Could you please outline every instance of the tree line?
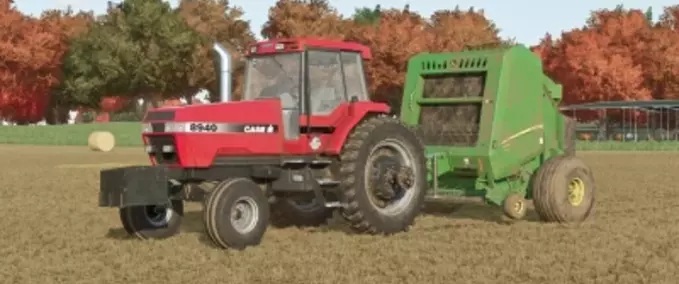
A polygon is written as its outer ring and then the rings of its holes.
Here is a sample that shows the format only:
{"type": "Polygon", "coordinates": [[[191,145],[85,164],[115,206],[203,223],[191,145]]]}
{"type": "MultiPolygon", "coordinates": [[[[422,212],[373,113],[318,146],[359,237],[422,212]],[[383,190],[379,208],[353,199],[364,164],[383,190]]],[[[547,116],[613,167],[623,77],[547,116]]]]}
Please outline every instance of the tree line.
{"type": "MultiPolygon", "coordinates": [[[[109,112],[127,108],[141,97],[153,107],[165,100],[191,97],[200,90],[207,90],[214,101],[218,98],[216,78],[210,53],[212,43],[217,40],[233,54],[233,91],[236,98],[242,93],[243,54],[247,45],[255,41],[255,34],[241,9],[230,4],[228,0],[181,0],[175,8],[161,0],[127,0],[110,4],[105,14],[96,15],[92,12],[65,10],[49,10],[36,17],[25,15],[16,9],[11,0],[0,0],[0,118],[23,124],[46,120],[50,124],[65,123],[68,111],[77,108],[109,112]]],[[[679,96],[679,41],[678,26],[679,6],[665,7],[658,21],[653,21],[652,10],[617,8],[592,11],[582,27],[566,31],[555,41],[549,33],[532,50],[543,59],[545,72],[564,86],[564,104],[603,100],[628,100],[671,99],[679,96]]],[[[354,41],[369,45],[375,58],[366,65],[372,99],[396,105],[400,103],[408,58],[420,52],[459,51],[469,46],[486,45],[514,45],[514,39],[500,37],[500,28],[479,9],[441,9],[426,17],[405,7],[401,9],[383,9],[379,6],[359,8],[351,15],[342,15],[325,0],[279,0],[268,12],[268,20],[259,32],[264,39],[308,36],[354,41]]]]}

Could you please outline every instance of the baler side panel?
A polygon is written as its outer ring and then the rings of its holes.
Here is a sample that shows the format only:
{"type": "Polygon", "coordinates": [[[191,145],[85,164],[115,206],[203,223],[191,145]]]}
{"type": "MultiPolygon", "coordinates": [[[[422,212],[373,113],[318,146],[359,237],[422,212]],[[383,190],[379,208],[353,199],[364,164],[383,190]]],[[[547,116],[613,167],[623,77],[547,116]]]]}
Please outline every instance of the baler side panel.
{"type": "MultiPolygon", "coordinates": [[[[401,119],[405,124],[415,127],[425,143],[426,153],[430,160],[434,155],[438,155],[439,184],[444,191],[457,188],[468,189],[470,185],[474,188],[474,178],[477,174],[483,177],[491,170],[488,161],[489,141],[495,108],[494,101],[499,81],[499,69],[492,66],[501,66],[502,50],[492,51],[468,51],[456,53],[441,53],[435,54],[423,53],[412,57],[409,61],[401,108],[401,119]],[[467,135],[476,135],[475,142],[456,141],[449,131],[442,131],[452,123],[459,123],[463,120],[469,119],[468,115],[478,115],[478,120],[472,124],[464,126],[467,135]],[[432,111],[431,107],[441,107],[441,111],[450,111],[457,113],[448,118],[430,121],[421,117],[426,111],[432,111]],[[458,77],[448,82],[440,82],[443,90],[433,90],[427,84],[427,80],[438,80],[449,76],[458,77]],[[477,81],[482,78],[481,92],[478,96],[478,82],[470,85],[463,82],[467,80],[477,81]],[[476,113],[469,113],[470,109],[460,109],[455,107],[476,105],[476,113]],[[471,88],[477,91],[459,96],[460,89],[471,88]],[[422,127],[440,128],[440,132],[428,133],[422,127]],[[427,135],[440,135],[440,137],[427,137],[427,135]],[[463,116],[459,112],[466,112],[463,116]]],[[[430,181],[435,177],[430,176],[430,181]]]]}
{"type": "Polygon", "coordinates": [[[547,99],[543,95],[541,83],[543,77],[541,64],[538,58],[531,54],[529,50],[515,47],[507,51],[503,60],[501,80],[501,88],[498,89],[492,139],[494,146],[491,152],[492,176],[496,179],[502,179],[519,173],[522,166],[541,154],[544,148],[544,134],[550,126],[545,124],[545,111],[543,102],[547,99]]]}
{"type": "Polygon", "coordinates": [[[559,111],[559,107],[558,105],[561,99],[562,91],[561,86],[555,83],[549,78],[543,75],[543,91],[545,94],[545,98],[543,101],[545,112],[545,149],[550,150],[545,152],[545,160],[551,157],[551,156],[561,154],[566,146],[564,138],[565,130],[565,123],[563,114],[559,111]]]}

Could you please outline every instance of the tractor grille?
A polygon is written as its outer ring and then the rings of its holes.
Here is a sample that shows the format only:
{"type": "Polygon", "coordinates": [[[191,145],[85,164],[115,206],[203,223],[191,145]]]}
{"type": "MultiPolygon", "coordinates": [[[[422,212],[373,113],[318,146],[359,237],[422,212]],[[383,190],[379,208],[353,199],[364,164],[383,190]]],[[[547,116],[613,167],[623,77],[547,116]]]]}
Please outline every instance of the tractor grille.
{"type": "Polygon", "coordinates": [[[474,146],[478,140],[481,103],[467,103],[463,104],[425,105],[421,105],[421,111],[418,125],[418,133],[426,145],[454,146],[469,147],[474,146]]]}
{"type": "Polygon", "coordinates": [[[151,124],[152,130],[152,132],[156,133],[161,132],[165,132],[165,123],[153,123],[151,124]]]}
{"type": "Polygon", "coordinates": [[[157,164],[175,164],[179,162],[177,154],[176,149],[170,153],[166,153],[162,152],[162,147],[166,145],[170,145],[176,147],[175,139],[174,136],[168,135],[163,135],[161,136],[152,136],[148,137],[149,141],[149,145],[153,147],[154,151],[152,155],[155,159],[157,164]]]}
{"type": "Polygon", "coordinates": [[[432,75],[424,77],[423,96],[425,98],[479,98],[483,96],[485,81],[485,72],[474,72],[472,73],[456,73],[450,74],[432,75]]]}

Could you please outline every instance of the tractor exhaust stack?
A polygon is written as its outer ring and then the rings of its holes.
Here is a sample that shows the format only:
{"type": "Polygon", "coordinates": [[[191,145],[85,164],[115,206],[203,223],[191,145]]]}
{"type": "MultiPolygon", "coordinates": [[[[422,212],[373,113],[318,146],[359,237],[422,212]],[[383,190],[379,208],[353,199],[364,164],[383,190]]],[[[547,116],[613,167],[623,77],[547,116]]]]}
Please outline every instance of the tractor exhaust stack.
{"type": "Polygon", "coordinates": [[[215,56],[213,59],[215,64],[215,70],[217,74],[218,85],[220,94],[220,102],[228,102],[232,100],[231,93],[231,61],[232,59],[230,53],[222,45],[217,42],[214,42],[213,49],[215,56]]]}

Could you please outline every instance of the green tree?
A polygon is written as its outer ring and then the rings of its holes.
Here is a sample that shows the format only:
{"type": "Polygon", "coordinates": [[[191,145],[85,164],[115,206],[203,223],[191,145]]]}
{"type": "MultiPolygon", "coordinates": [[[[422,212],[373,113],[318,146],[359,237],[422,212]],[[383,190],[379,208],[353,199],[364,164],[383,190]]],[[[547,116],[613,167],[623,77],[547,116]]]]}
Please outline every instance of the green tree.
{"type": "Polygon", "coordinates": [[[118,96],[130,98],[144,98],[155,106],[163,99],[179,97],[193,88],[189,78],[191,73],[187,68],[196,47],[201,45],[200,35],[188,26],[176,10],[171,8],[169,4],[161,0],[126,0],[117,7],[109,9],[107,14],[99,18],[90,30],[73,40],[64,64],[64,80],[59,89],[60,102],[93,107],[98,107],[102,97],[109,96],[118,96]]]}
{"type": "Polygon", "coordinates": [[[649,25],[653,25],[654,21],[653,20],[653,13],[652,8],[650,5],[645,12],[645,17],[649,25]]]}
{"type": "Polygon", "coordinates": [[[355,23],[361,25],[374,25],[378,24],[381,17],[382,12],[381,7],[378,3],[373,9],[366,7],[360,8],[356,8],[354,13],[352,17],[355,23]]]}

